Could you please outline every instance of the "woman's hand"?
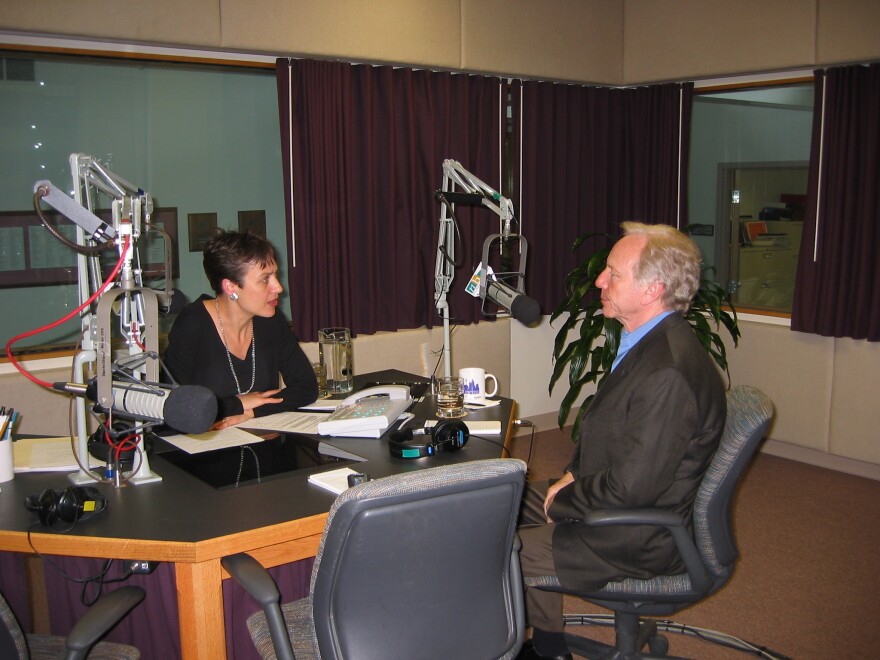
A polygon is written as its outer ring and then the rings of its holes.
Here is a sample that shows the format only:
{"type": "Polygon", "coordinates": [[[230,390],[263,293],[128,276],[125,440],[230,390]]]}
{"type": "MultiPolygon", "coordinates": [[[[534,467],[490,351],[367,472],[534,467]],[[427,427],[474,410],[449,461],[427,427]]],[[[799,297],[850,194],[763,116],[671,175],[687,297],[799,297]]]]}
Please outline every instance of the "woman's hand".
{"type": "Polygon", "coordinates": [[[274,398],[274,395],[281,391],[280,389],[275,389],[262,392],[254,392],[238,395],[243,407],[244,412],[252,411],[262,405],[274,403],[280,403],[284,400],[281,398],[274,398]]]}
{"type": "Polygon", "coordinates": [[[255,414],[254,410],[265,404],[278,403],[283,402],[282,398],[274,397],[281,389],[275,389],[262,392],[253,392],[241,395],[237,395],[242,404],[243,410],[242,414],[229,416],[217,421],[212,427],[212,430],[219,430],[231,427],[254,418],[255,414]]]}
{"type": "Polygon", "coordinates": [[[544,502],[544,512],[548,523],[554,522],[549,515],[549,510],[557,493],[564,488],[574,482],[574,475],[570,472],[566,472],[564,476],[558,481],[551,485],[547,492],[544,502]]]}
{"type": "Polygon", "coordinates": [[[231,427],[248,420],[253,419],[255,415],[252,409],[241,414],[229,416],[221,419],[214,423],[210,430],[219,430],[231,427]]]}

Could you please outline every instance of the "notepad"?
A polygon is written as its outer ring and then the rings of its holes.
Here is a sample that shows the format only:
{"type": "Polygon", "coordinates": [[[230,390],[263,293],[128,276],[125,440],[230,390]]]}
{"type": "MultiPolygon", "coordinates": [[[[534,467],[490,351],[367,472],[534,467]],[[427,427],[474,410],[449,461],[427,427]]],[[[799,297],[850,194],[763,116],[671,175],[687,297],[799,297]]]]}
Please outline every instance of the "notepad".
{"type": "Polygon", "coordinates": [[[349,468],[341,468],[334,470],[313,474],[308,477],[309,482],[338,495],[348,488],[348,476],[359,473],[349,468]]]}
{"type": "MultiPolygon", "coordinates": [[[[474,435],[499,435],[501,432],[501,422],[496,420],[463,420],[468,429],[469,434],[474,435]]],[[[436,420],[427,420],[424,427],[429,428],[434,426],[439,422],[436,420]]]]}
{"type": "MultiPolygon", "coordinates": [[[[80,469],[74,456],[70,437],[50,437],[48,438],[26,438],[16,441],[13,446],[14,460],[14,469],[16,473],[33,472],[62,472],[80,469]]],[[[92,469],[100,467],[104,462],[89,455],[88,460],[92,469]]]]}

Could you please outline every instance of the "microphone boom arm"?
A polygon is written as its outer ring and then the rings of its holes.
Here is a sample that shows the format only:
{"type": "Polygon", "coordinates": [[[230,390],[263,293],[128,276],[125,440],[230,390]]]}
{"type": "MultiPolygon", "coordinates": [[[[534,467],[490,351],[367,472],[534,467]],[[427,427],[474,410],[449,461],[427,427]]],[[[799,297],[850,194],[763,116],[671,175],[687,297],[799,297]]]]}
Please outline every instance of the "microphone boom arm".
{"type": "Polygon", "coordinates": [[[435,305],[443,320],[443,350],[444,376],[451,377],[451,337],[449,323],[448,293],[451,287],[457,265],[455,257],[455,222],[454,207],[456,203],[479,204],[494,212],[499,218],[499,233],[491,235],[484,240],[480,275],[479,295],[484,304],[487,297],[489,283],[488,266],[490,247],[494,241],[499,240],[503,249],[514,238],[518,239],[520,254],[518,271],[498,274],[502,276],[517,275],[517,290],[524,291],[525,262],[528,249],[527,241],[522,235],[513,232],[514,210],[512,202],[466,169],[457,160],[447,159],[442,163],[443,177],[442,189],[434,194],[441,202],[441,210],[435,271],[435,305]],[[464,192],[457,192],[456,187],[460,188],[464,192]]]}
{"type": "MultiPolygon", "coordinates": [[[[128,349],[127,362],[132,363],[133,377],[153,381],[159,381],[158,312],[160,295],[164,305],[171,306],[171,246],[165,233],[165,290],[161,293],[145,287],[137,243],[142,233],[157,228],[149,224],[154,207],[151,195],[113,172],[95,157],[82,153],[72,153],[68,159],[73,182],[73,199],[61,192],[49,180],[35,183],[35,207],[42,199],[77,225],[77,243],[86,247],[86,231],[93,242],[106,241],[108,247],[115,241],[122,264],[117,280],[81,318],[82,350],[74,358],[74,381],[85,383],[85,363],[94,362],[96,375],[96,404],[107,412],[108,421],[112,422],[114,393],[113,336],[110,319],[119,315],[119,331],[128,349]],[[95,214],[97,195],[106,195],[110,201],[111,221],[107,222],[95,214]]],[[[103,277],[99,254],[94,249],[88,253],[77,249],[78,284],[80,303],[90,299],[101,286],[103,277]]],[[[84,399],[76,400],[77,452],[88,466],[88,432],[84,399]]],[[[142,446],[139,467],[126,481],[136,484],[160,481],[161,477],[151,471],[146,451],[142,446]]],[[[98,480],[85,466],[79,471],[68,476],[76,485],[98,480]]]]}

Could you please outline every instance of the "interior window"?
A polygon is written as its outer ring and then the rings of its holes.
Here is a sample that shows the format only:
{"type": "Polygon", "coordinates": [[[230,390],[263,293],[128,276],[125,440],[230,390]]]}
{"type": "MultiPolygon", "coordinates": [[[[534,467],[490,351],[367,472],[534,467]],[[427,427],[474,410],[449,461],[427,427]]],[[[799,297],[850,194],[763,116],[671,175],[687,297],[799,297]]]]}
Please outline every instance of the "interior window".
{"type": "Polygon", "coordinates": [[[803,83],[700,93],[695,95],[693,109],[689,188],[689,214],[691,223],[699,225],[695,237],[703,252],[706,263],[714,268],[714,279],[727,288],[738,308],[790,314],[802,231],[810,148],[813,101],[813,83],[803,83]]]}
{"type": "MultiPolygon", "coordinates": [[[[162,224],[176,224],[174,284],[191,301],[209,289],[202,267],[201,246],[212,227],[262,229],[278,249],[280,271],[285,272],[286,240],[276,86],[273,69],[0,51],[0,60],[7,75],[0,79],[0,117],[4,174],[0,181],[0,306],[15,313],[0,314],[0,337],[8,338],[57,320],[79,305],[75,252],[51,236],[35,217],[33,205],[34,183],[49,179],[59,190],[72,197],[74,185],[68,158],[78,152],[98,158],[113,173],[150,193],[162,224]]],[[[76,318],[52,330],[15,343],[16,350],[31,346],[69,347],[77,342],[81,331],[76,318]]],[[[73,236],[74,225],[60,218],[57,226],[62,234],[73,236]]],[[[162,260],[148,256],[149,263],[162,260]]]]}

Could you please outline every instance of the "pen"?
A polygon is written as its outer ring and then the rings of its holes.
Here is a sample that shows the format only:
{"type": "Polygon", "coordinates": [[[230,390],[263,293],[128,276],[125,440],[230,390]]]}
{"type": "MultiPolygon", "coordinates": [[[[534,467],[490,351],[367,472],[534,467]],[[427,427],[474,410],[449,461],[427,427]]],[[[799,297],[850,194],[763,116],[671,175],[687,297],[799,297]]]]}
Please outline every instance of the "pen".
{"type": "Polygon", "coordinates": [[[4,432],[0,434],[0,438],[4,439],[8,439],[12,440],[12,435],[14,431],[14,428],[20,415],[19,413],[13,410],[6,425],[4,432]]]}

